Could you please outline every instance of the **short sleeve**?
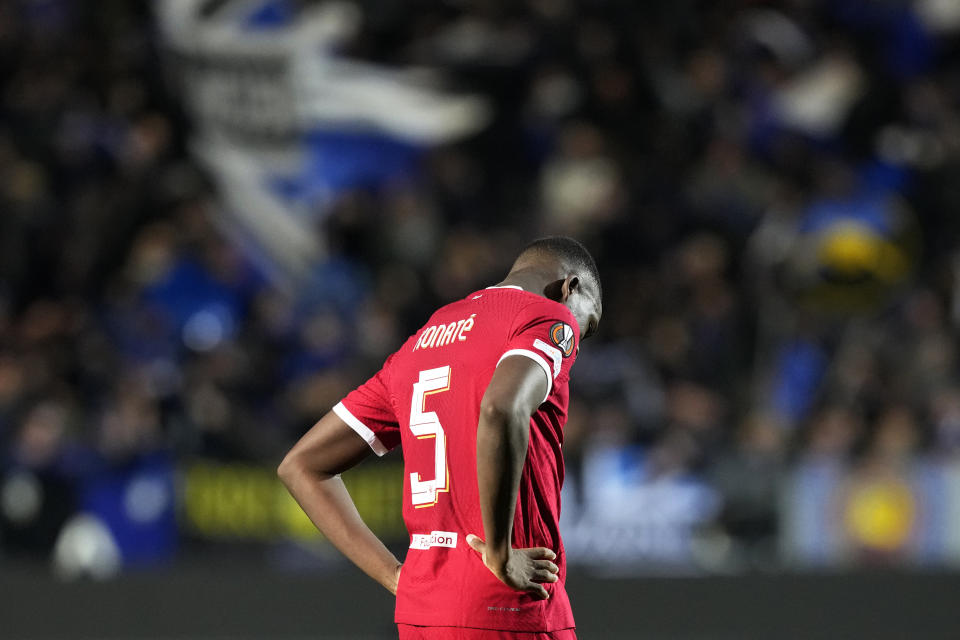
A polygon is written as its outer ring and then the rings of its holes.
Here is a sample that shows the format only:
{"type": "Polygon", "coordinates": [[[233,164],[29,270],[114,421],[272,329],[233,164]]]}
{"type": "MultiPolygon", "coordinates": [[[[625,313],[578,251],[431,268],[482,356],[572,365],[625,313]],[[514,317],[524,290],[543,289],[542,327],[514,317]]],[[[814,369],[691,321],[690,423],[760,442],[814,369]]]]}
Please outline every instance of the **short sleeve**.
{"type": "Polygon", "coordinates": [[[400,443],[400,432],[398,423],[384,379],[383,369],[351,393],[333,408],[333,412],[339,417],[363,439],[378,456],[382,456],[400,443]]]}
{"type": "Polygon", "coordinates": [[[555,382],[562,372],[567,372],[575,359],[578,347],[579,331],[576,321],[568,309],[562,305],[550,300],[545,299],[541,302],[534,302],[523,307],[516,316],[507,343],[498,363],[509,356],[518,355],[529,358],[539,365],[547,378],[547,390],[544,401],[550,396],[555,382]]]}

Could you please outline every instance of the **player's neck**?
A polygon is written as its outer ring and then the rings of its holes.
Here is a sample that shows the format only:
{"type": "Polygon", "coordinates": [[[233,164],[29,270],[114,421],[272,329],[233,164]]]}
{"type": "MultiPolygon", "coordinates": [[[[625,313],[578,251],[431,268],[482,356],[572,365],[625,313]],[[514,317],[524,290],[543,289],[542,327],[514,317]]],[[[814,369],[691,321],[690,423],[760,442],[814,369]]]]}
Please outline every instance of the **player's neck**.
{"type": "Polygon", "coordinates": [[[544,268],[528,267],[522,269],[511,271],[502,282],[499,283],[495,286],[513,286],[518,287],[528,292],[543,296],[548,298],[547,291],[548,285],[556,279],[556,275],[544,268]]]}

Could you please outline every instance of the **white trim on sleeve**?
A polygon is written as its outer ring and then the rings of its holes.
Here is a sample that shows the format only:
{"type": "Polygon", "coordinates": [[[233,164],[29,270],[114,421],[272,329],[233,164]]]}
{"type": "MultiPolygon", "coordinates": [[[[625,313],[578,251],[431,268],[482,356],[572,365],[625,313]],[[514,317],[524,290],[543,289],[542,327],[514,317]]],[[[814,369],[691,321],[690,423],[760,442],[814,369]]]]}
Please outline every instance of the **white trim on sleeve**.
{"type": "Polygon", "coordinates": [[[374,432],[365,425],[357,418],[344,406],[341,401],[331,409],[340,418],[364,440],[378,456],[382,456],[389,451],[379,439],[374,432]]]}
{"type": "Polygon", "coordinates": [[[534,361],[540,366],[546,377],[547,381],[547,388],[546,393],[541,403],[545,402],[549,396],[552,390],[552,382],[553,378],[550,371],[550,365],[536,352],[525,349],[512,349],[505,352],[497,362],[497,366],[506,358],[510,356],[519,355],[524,356],[534,361]]]}
{"type": "Polygon", "coordinates": [[[549,356],[553,362],[553,377],[558,376],[561,370],[563,356],[561,351],[557,348],[546,343],[538,338],[534,342],[534,346],[545,354],[549,356]]]}

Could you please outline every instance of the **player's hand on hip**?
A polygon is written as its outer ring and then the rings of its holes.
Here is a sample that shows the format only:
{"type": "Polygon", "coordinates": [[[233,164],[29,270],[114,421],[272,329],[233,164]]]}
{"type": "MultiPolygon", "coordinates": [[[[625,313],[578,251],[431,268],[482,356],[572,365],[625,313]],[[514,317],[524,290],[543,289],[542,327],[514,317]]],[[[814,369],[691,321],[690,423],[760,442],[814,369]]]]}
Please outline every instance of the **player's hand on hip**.
{"type": "Polygon", "coordinates": [[[484,563],[497,578],[512,589],[531,593],[541,599],[549,599],[549,594],[542,583],[553,583],[559,580],[558,574],[559,568],[552,560],[556,559],[556,553],[546,547],[539,547],[520,549],[511,549],[504,561],[496,561],[488,556],[486,542],[474,534],[468,534],[466,540],[470,547],[479,553],[484,563]]]}

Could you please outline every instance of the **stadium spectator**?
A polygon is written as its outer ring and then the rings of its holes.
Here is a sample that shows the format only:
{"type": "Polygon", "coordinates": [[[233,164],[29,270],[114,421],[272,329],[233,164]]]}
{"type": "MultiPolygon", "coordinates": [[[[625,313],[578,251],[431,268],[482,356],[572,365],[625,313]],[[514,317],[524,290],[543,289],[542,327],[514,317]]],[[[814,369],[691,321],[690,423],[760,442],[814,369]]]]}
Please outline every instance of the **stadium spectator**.
{"type": "MultiPolygon", "coordinates": [[[[35,543],[46,553],[72,511],[93,508],[88,489],[107,476],[152,498],[155,510],[111,519],[115,503],[100,510],[130,563],[163,561],[177,545],[163,494],[175,464],[196,455],[272,464],[299,434],[384,358],[386,349],[423,322],[421,311],[495,281],[522,242],[542,232],[578,234],[598,256],[608,300],[599,339],[573,375],[574,406],[591,409],[569,419],[570,513],[595,509],[597,462],[623,455],[622,483],[604,494],[611,504],[664,478],[689,479],[703,490],[697,513],[755,557],[766,559],[792,518],[808,518],[792,552],[814,563],[835,558],[841,551],[819,539],[834,486],[901,463],[955,462],[960,448],[960,358],[954,334],[960,320],[960,204],[956,177],[960,156],[957,28],[933,2],[677,3],[606,2],[424,3],[357,2],[361,27],[339,51],[359,59],[438,68],[491,101],[494,118],[477,136],[422,152],[411,175],[379,188],[349,188],[337,195],[316,226],[329,251],[301,287],[279,284],[224,220],[221,196],[189,153],[189,120],[166,77],[177,72],[157,35],[148,3],[52,1],[0,4],[0,540],[11,555],[35,543]],[[30,534],[18,523],[38,485],[44,497],[30,534]],[[603,429],[603,449],[584,450],[577,431],[603,429]],[[779,490],[797,497],[801,515],[783,516],[779,490]]],[[[907,529],[899,529],[859,545],[905,543],[907,529]]]]}

